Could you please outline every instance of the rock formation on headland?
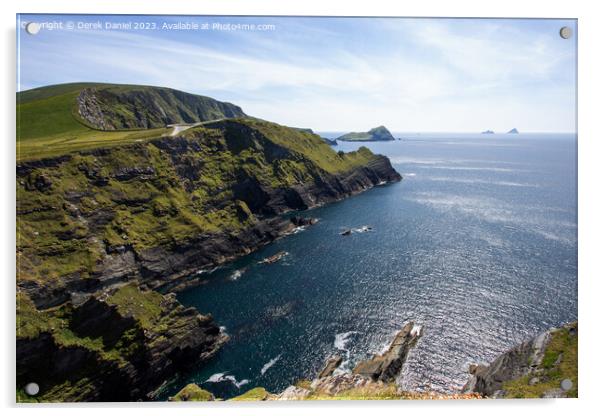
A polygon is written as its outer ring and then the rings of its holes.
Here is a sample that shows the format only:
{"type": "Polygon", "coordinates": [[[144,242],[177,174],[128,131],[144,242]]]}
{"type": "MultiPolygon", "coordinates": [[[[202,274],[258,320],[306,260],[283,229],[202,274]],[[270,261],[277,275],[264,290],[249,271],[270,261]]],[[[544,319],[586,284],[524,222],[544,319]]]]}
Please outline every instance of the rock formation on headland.
{"type": "Polygon", "coordinates": [[[519,131],[515,128],[513,128],[506,133],[508,134],[519,134],[519,131]]]}

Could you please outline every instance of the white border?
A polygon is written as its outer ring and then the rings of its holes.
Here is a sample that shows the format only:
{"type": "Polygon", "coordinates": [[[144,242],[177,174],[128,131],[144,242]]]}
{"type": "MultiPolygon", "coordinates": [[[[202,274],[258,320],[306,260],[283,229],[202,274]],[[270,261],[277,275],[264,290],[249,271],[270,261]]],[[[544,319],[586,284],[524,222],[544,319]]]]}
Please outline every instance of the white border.
{"type": "Polygon", "coordinates": [[[322,0],[289,1],[277,0],[232,0],[210,1],[175,0],[161,1],[93,0],[73,2],[66,0],[22,0],[18,3],[11,1],[2,1],[3,73],[1,110],[3,130],[0,170],[2,177],[2,251],[2,325],[0,393],[1,403],[11,414],[16,411],[33,415],[42,412],[64,415],[85,412],[94,415],[104,415],[109,407],[120,413],[143,407],[146,415],[162,415],[175,409],[184,414],[229,414],[295,415],[344,413],[350,415],[365,415],[373,410],[382,413],[420,412],[426,414],[462,414],[483,413],[506,416],[510,413],[545,413],[549,415],[587,412],[596,408],[600,378],[600,313],[601,275],[598,259],[602,256],[599,241],[602,207],[600,194],[602,174],[600,98],[602,94],[599,81],[602,71],[599,52],[602,39],[602,16],[595,8],[596,2],[556,1],[499,0],[495,2],[471,0],[425,0],[409,2],[322,0]],[[152,404],[102,404],[56,405],[29,407],[14,405],[14,361],[15,191],[14,173],[15,159],[15,65],[15,16],[16,12],[61,13],[204,14],[295,15],[470,17],[537,17],[578,18],[579,36],[579,150],[579,273],[580,363],[579,386],[580,398],[576,400],[540,400],[469,402],[401,402],[253,403],[237,405],[223,404],[208,406],[152,404]]]}

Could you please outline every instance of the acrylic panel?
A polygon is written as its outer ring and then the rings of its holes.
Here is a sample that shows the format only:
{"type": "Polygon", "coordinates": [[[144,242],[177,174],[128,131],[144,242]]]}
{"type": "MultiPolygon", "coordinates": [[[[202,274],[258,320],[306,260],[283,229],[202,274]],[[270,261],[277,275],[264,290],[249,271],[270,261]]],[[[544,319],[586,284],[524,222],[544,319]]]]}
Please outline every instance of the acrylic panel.
{"type": "Polygon", "coordinates": [[[577,21],[573,19],[468,19],[448,18],[101,15],[17,14],[16,259],[17,263],[16,402],[475,399],[577,397],[577,149],[576,103],[577,21]]]}

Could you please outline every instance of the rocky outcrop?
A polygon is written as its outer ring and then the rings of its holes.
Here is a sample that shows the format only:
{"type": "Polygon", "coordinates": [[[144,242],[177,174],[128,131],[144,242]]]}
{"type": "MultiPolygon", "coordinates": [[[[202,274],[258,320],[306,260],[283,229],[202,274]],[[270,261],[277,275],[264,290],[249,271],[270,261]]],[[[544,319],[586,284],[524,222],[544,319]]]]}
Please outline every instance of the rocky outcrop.
{"type": "Polygon", "coordinates": [[[475,392],[487,397],[499,398],[506,397],[566,397],[576,381],[576,363],[577,323],[573,322],[562,327],[548,330],[498,356],[494,361],[487,365],[471,365],[469,369],[472,376],[468,383],[463,387],[463,392],[475,392]],[[560,389],[561,383],[566,377],[571,381],[571,388],[564,391],[560,389]],[[513,387],[511,392],[506,391],[508,387],[513,387]]]}
{"type": "Polygon", "coordinates": [[[336,356],[329,357],[324,367],[320,372],[317,377],[319,379],[331,376],[338,367],[339,367],[343,360],[341,356],[335,355],[336,356]]]}
{"type": "Polygon", "coordinates": [[[154,292],[140,291],[135,285],[128,285],[91,296],[79,305],[67,304],[56,310],[45,312],[34,312],[26,297],[19,300],[17,339],[17,385],[22,386],[35,380],[40,386],[39,401],[128,401],[152,398],[154,391],[176,373],[186,369],[193,363],[201,363],[214,355],[227,338],[209,316],[200,315],[194,308],[186,308],[177,302],[173,295],[162,296],[154,292]]]}
{"type": "Polygon", "coordinates": [[[354,369],[352,373],[377,381],[389,382],[394,381],[399,374],[406,360],[410,350],[415,346],[422,333],[422,327],[415,325],[412,321],[404,326],[404,328],[396,334],[393,341],[385,353],[377,355],[371,359],[360,362],[354,369]]]}
{"type": "Polygon", "coordinates": [[[477,399],[481,397],[478,393],[444,394],[433,392],[418,392],[404,391],[398,386],[397,380],[408,353],[415,345],[421,334],[420,327],[411,322],[396,334],[388,349],[384,354],[376,355],[372,358],[358,363],[352,372],[344,371],[336,371],[342,360],[340,356],[332,356],[328,358],[324,366],[315,379],[298,381],[295,385],[289,386],[280,393],[276,394],[269,393],[258,387],[232,400],[276,400],[280,401],[299,400],[389,400],[412,399],[420,400],[447,399],[477,399]]]}
{"type": "Polygon", "coordinates": [[[339,356],[332,356],[328,358],[323,369],[319,373],[317,377],[307,386],[291,386],[278,396],[278,400],[303,399],[311,395],[335,397],[339,395],[353,391],[368,395],[390,394],[394,395],[400,393],[395,384],[410,351],[416,344],[422,333],[421,327],[409,321],[395,336],[385,353],[376,355],[370,359],[360,361],[351,372],[336,372],[343,359],[339,356]]]}
{"type": "Polygon", "coordinates": [[[226,118],[244,117],[245,115],[241,108],[233,104],[219,101],[211,98],[187,93],[167,88],[146,86],[100,85],[89,88],[83,88],[77,98],[77,104],[79,116],[92,127],[101,130],[134,129],[144,129],[162,127],[172,124],[185,123],[195,123],[226,118]]]}

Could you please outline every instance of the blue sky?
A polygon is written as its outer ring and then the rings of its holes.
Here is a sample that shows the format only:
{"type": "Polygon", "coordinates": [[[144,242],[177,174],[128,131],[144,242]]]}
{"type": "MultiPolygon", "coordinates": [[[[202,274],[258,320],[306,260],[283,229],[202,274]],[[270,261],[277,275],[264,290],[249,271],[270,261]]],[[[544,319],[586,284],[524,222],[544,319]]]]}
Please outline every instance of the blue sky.
{"type": "Polygon", "coordinates": [[[576,32],[575,20],[335,18],[310,18],[174,16],[134,16],[20,15],[21,22],[74,22],[140,22],[156,23],[156,30],[43,30],[32,37],[19,28],[19,90],[64,82],[95,81],[166,86],[238,104],[250,115],[293,126],[310,127],[318,131],[361,131],[382,124],[394,131],[506,131],[513,127],[523,131],[575,131],[575,84],[576,36],[564,41],[558,34],[560,27],[569,26],[576,32]],[[163,30],[161,25],[177,23],[241,23],[274,25],[272,30],[163,30]]]}

